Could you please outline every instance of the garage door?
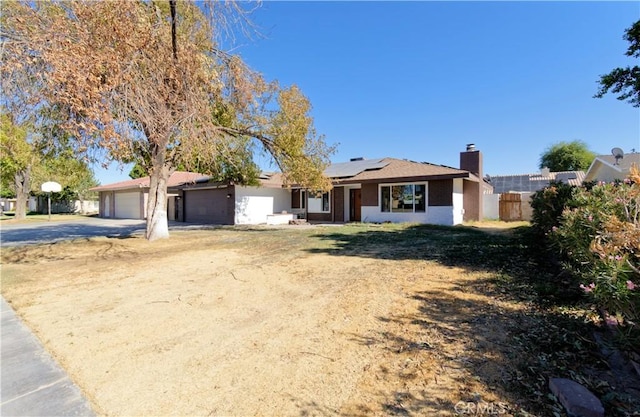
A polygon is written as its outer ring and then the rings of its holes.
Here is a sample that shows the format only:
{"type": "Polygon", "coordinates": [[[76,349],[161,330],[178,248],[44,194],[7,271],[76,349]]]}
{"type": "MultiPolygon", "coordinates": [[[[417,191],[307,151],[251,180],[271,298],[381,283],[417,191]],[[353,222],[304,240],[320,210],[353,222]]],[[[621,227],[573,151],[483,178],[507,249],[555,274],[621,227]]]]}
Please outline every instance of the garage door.
{"type": "Polygon", "coordinates": [[[233,224],[233,213],[234,197],[227,198],[227,194],[231,192],[233,188],[222,188],[220,189],[194,190],[186,190],[184,196],[184,205],[185,221],[193,223],[214,224],[233,224]]]}
{"type": "Polygon", "coordinates": [[[114,193],[115,209],[114,218],[135,219],[141,219],[140,198],[140,192],[133,192],[129,193],[114,193]]]}

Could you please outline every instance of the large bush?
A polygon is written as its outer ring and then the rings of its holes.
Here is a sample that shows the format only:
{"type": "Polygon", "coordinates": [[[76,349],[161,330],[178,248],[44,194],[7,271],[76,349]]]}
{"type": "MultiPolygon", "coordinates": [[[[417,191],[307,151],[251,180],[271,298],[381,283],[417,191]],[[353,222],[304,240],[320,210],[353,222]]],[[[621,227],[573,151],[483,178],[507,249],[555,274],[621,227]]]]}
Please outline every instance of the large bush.
{"type": "Polygon", "coordinates": [[[587,187],[573,187],[555,184],[535,194],[532,201],[534,209],[533,224],[538,233],[558,257],[564,268],[572,273],[581,289],[594,300],[599,308],[614,316],[619,324],[632,327],[640,324],[640,173],[634,169],[629,179],[615,183],[600,183],[587,187]]]}
{"type": "Polygon", "coordinates": [[[533,209],[532,218],[532,225],[536,233],[540,236],[548,236],[549,232],[555,227],[559,226],[562,214],[565,209],[575,207],[574,194],[577,190],[576,187],[560,182],[551,182],[549,186],[534,193],[531,197],[531,205],[533,209]]]}

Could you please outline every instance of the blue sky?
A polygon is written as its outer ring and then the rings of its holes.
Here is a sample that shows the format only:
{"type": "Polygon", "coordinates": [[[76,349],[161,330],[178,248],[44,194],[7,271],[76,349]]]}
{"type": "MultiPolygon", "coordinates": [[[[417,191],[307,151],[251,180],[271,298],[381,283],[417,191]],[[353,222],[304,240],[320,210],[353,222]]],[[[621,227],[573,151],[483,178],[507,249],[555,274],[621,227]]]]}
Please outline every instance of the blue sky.
{"type": "MultiPolygon", "coordinates": [[[[640,110],[611,96],[595,100],[598,76],[618,67],[633,64],[632,59],[624,55],[629,43],[622,39],[625,29],[640,18],[640,2],[278,2],[266,1],[252,16],[263,36],[241,42],[234,51],[269,80],[276,79],[283,85],[297,84],[311,101],[316,130],[324,135],[327,143],[339,145],[331,161],[341,162],[353,157],[377,158],[387,156],[459,167],[459,154],[469,142],[484,153],[484,173],[493,175],[537,172],[540,153],[558,141],[584,140],[595,153],[608,154],[613,147],[640,151],[640,110]]],[[[113,165],[108,171],[96,170],[97,177],[103,184],[128,179],[128,168],[122,172],[113,165]]]]}

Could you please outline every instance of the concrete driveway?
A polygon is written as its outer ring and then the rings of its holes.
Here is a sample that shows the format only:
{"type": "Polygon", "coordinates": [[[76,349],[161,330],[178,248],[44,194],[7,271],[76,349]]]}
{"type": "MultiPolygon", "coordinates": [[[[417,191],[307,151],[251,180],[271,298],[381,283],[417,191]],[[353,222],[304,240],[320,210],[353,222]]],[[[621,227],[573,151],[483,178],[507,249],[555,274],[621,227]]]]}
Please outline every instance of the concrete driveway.
{"type": "Polygon", "coordinates": [[[4,247],[43,243],[50,243],[63,240],[102,236],[111,236],[118,237],[129,236],[135,233],[144,233],[145,227],[145,220],[87,218],[66,221],[44,222],[18,224],[8,224],[0,223],[0,246],[4,247]]]}

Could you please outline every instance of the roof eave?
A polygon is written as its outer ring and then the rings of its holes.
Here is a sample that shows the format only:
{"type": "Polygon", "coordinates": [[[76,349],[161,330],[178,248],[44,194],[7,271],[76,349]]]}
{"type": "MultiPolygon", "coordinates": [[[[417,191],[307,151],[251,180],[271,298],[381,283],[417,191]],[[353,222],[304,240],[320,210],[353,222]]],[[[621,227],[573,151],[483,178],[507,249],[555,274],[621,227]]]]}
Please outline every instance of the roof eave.
{"type": "Polygon", "coordinates": [[[461,173],[443,174],[421,175],[394,177],[371,179],[359,179],[355,178],[350,180],[340,180],[339,182],[333,181],[336,185],[362,183],[390,183],[405,182],[428,181],[455,179],[461,178],[477,182],[479,181],[477,177],[467,172],[459,172],[461,173]]]}
{"type": "Polygon", "coordinates": [[[106,186],[105,188],[99,187],[95,187],[88,190],[90,191],[102,192],[109,191],[113,191],[134,190],[139,190],[145,188],[149,188],[149,186],[147,185],[138,184],[135,186],[126,186],[112,187],[106,186]]]}

